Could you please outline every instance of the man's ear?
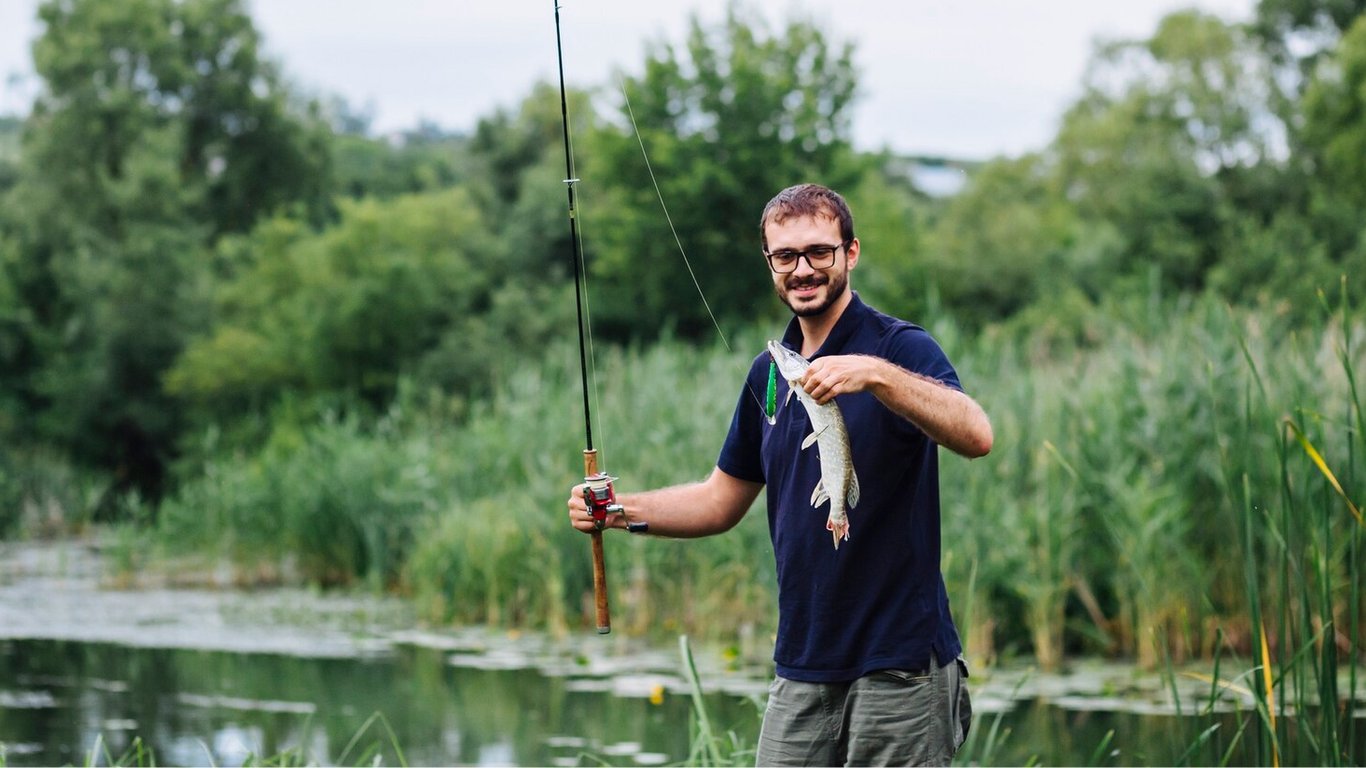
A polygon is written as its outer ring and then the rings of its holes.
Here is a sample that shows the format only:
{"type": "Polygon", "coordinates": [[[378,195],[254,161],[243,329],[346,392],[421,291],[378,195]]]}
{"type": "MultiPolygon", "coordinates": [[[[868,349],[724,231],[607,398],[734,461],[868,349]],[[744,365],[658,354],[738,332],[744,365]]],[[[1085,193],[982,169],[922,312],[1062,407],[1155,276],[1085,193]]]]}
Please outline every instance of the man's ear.
{"type": "Polygon", "coordinates": [[[854,238],[849,244],[846,249],[847,254],[846,256],[848,269],[853,269],[857,266],[860,250],[860,244],[858,239],[854,238]]]}

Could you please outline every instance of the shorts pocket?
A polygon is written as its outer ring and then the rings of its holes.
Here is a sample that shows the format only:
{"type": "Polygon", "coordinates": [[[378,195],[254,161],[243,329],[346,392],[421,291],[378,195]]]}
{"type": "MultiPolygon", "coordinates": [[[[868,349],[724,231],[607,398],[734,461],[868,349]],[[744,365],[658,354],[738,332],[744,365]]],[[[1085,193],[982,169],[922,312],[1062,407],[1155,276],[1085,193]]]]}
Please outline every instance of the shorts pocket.
{"type": "Polygon", "coordinates": [[[932,676],[930,670],[885,669],[875,673],[897,681],[908,684],[924,684],[931,680],[932,676]]]}

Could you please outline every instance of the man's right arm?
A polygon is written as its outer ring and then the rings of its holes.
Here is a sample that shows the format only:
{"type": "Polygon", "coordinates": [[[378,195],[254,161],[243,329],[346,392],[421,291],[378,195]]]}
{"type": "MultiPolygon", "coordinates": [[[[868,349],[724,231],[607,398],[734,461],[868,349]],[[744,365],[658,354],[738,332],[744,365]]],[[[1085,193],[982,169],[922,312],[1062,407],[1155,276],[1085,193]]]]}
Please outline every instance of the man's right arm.
{"type": "MultiPolygon", "coordinates": [[[[608,527],[625,529],[628,523],[646,523],[649,534],[679,538],[693,538],[722,533],[738,524],[763,488],[762,483],[741,480],[715,468],[707,480],[643,492],[617,495],[617,502],[623,506],[624,514],[611,517],[607,522],[608,527]]],[[[571,525],[582,532],[590,532],[595,529],[585,504],[582,484],[572,489],[568,504],[571,525]]]]}

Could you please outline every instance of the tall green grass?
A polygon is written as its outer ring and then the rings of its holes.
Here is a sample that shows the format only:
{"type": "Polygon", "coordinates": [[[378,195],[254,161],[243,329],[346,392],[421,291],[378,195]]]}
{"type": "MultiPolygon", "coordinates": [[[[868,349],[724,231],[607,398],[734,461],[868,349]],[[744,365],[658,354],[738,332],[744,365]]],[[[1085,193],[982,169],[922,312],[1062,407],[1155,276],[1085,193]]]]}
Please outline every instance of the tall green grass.
{"type": "MultiPolygon", "coordinates": [[[[429,620],[440,622],[481,622],[558,631],[581,628],[591,617],[590,540],[568,527],[565,504],[571,485],[582,481],[583,426],[576,349],[563,345],[550,348],[545,359],[507,374],[492,398],[470,406],[462,418],[443,395],[405,390],[386,417],[372,423],[355,417],[325,417],[301,427],[297,418],[278,428],[259,453],[215,457],[161,511],[156,533],[161,552],[233,562],[242,580],[265,575],[323,584],[353,584],[410,593],[429,620]]],[[[666,344],[646,350],[607,350],[598,352],[594,436],[604,469],[619,477],[622,492],[702,479],[712,468],[751,354],[666,344]]],[[[608,535],[606,560],[616,629],[629,633],[685,631],[700,638],[733,640],[770,634],[775,621],[774,575],[762,508],[729,534],[701,544],[608,535]]],[[[757,349],[760,342],[750,339],[743,349],[757,349]]]]}
{"type": "MultiPolygon", "coordinates": [[[[1027,655],[1052,668],[1081,653],[1129,657],[1152,669],[1193,659],[1256,659],[1264,624],[1272,659],[1290,659],[1310,641],[1355,647],[1362,612],[1356,583],[1359,525],[1296,435],[1314,447],[1348,495],[1359,503],[1363,456],[1356,372],[1362,370],[1361,314],[1339,301],[1312,327],[1287,325],[1277,315],[1232,309],[1213,300],[1182,305],[1122,307],[1086,318],[1077,344],[1048,343],[1003,333],[964,338],[950,325],[934,327],[968,388],[991,415],[998,440],[991,456],[970,462],[943,452],[944,564],[953,606],[974,663],[1027,655]]],[[[568,527],[563,502],[580,475],[583,442],[576,348],[562,344],[503,377],[493,397],[457,409],[445,395],[405,390],[384,419],[335,418],[287,420],[258,453],[215,457],[163,508],[158,530],[167,550],[205,552],[234,561],[245,577],[268,573],[318,583],[359,584],[411,594],[432,622],[478,622],[562,630],[589,627],[592,617],[588,540],[568,527]]],[[[597,350],[594,440],[622,492],[703,478],[713,465],[747,366],[765,335],[751,331],[730,351],[665,342],[647,349],[597,350]]],[[[729,641],[772,635],[775,606],[773,562],[761,504],[735,531],[705,540],[680,542],[609,534],[608,579],[617,631],[729,641]]]]}

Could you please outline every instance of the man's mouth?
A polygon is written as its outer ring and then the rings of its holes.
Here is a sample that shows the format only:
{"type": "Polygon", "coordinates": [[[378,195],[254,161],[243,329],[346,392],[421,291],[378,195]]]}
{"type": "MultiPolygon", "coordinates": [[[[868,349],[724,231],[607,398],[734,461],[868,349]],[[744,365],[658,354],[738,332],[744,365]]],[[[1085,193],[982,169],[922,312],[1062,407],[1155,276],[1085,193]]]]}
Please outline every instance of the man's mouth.
{"type": "Polygon", "coordinates": [[[793,281],[788,283],[788,291],[800,294],[808,294],[813,292],[827,281],[823,280],[803,280],[801,281],[793,281]]]}

